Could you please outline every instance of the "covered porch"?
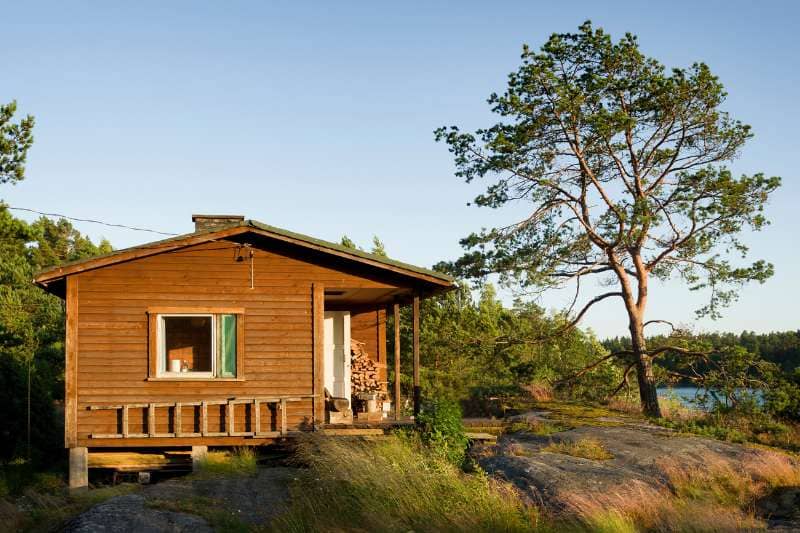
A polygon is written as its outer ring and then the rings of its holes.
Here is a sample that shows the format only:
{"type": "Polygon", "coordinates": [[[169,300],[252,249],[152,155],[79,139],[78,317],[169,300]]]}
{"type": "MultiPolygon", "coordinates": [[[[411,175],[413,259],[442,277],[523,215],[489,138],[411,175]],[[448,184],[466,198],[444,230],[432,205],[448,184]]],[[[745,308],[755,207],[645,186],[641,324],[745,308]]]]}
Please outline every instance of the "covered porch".
{"type": "Polygon", "coordinates": [[[434,294],[415,288],[355,288],[327,286],[315,283],[313,288],[314,354],[314,411],[315,427],[329,434],[381,434],[388,428],[412,423],[420,408],[420,300],[434,294]],[[401,342],[401,310],[405,305],[411,308],[411,333],[410,360],[412,385],[411,390],[402,391],[401,385],[403,348],[409,351],[401,342]]]}

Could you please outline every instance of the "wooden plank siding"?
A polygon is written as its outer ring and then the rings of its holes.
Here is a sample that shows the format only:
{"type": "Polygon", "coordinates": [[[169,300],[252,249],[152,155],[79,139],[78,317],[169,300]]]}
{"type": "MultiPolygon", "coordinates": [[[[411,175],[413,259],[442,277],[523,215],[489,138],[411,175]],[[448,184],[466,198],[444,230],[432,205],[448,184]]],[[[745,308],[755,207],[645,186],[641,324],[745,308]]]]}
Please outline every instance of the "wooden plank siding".
{"type": "MultiPolygon", "coordinates": [[[[70,275],[67,279],[67,446],[166,446],[243,444],[249,439],[238,437],[192,438],[90,439],[90,434],[117,434],[119,415],[113,411],[88,411],[89,405],[130,403],[181,402],[260,396],[303,395],[318,393],[314,386],[314,291],[334,288],[400,288],[396,280],[359,272],[360,265],[346,270],[336,263],[335,268],[316,257],[314,263],[270,250],[254,249],[253,285],[250,289],[250,261],[236,261],[236,243],[220,240],[70,275]],[[240,373],[235,380],[148,380],[155,341],[148,338],[148,307],[187,309],[195,307],[218,308],[242,308],[244,318],[243,341],[240,347],[240,373]],[[70,440],[70,390],[74,383],[76,417],[75,440],[70,440]]],[[[357,314],[356,324],[373,332],[356,338],[372,344],[369,351],[386,363],[385,332],[385,310],[357,314]]],[[[309,429],[314,421],[312,399],[289,403],[287,420],[289,431],[309,429]]],[[[131,432],[147,431],[146,409],[129,409],[131,432]]],[[[219,409],[209,406],[209,424],[218,428],[222,418],[219,409]]],[[[168,418],[161,413],[156,421],[156,432],[169,434],[168,418]]],[[[236,424],[243,424],[245,406],[236,406],[236,424]]],[[[181,413],[186,432],[191,414],[188,408],[181,413]]],[[[265,421],[276,415],[264,412],[265,421]]]]}

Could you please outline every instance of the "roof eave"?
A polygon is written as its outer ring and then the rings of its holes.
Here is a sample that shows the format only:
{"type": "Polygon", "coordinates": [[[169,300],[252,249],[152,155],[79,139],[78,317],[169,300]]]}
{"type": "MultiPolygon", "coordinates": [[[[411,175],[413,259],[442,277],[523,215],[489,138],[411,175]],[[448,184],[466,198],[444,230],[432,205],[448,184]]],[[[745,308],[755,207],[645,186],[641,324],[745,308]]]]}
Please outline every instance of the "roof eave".
{"type": "Polygon", "coordinates": [[[301,234],[276,228],[250,219],[224,227],[187,234],[143,245],[120,250],[104,255],[61,265],[40,271],[33,279],[36,284],[46,289],[47,284],[70,275],[127,261],[167,252],[217,239],[230,237],[249,232],[310,248],[376,267],[419,279],[435,285],[445,292],[458,286],[453,278],[444,274],[398,261],[353,249],[301,234]]]}

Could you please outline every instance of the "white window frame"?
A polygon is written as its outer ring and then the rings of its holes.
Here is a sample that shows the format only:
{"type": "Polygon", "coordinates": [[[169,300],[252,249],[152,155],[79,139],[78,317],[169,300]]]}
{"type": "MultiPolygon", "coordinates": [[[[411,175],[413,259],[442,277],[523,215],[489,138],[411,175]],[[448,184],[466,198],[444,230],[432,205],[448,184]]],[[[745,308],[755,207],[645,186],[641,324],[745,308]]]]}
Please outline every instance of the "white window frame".
{"type": "Polygon", "coordinates": [[[157,314],[157,344],[158,348],[157,369],[156,377],[177,378],[190,380],[195,379],[212,379],[216,377],[217,365],[217,319],[215,314],[209,313],[166,313],[162,314],[157,314]],[[166,347],[165,324],[164,318],[169,318],[172,317],[211,317],[211,371],[207,372],[173,372],[169,371],[166,363],[166,347]]]}

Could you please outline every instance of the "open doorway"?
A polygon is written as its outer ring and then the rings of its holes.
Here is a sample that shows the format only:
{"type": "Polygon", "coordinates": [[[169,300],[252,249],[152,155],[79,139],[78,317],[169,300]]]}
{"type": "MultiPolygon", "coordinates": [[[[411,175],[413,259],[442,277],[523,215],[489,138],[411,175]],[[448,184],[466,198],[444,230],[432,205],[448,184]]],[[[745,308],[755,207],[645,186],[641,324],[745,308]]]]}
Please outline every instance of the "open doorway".
{"type": "Polygon", "coordinates": [[[351,356],[350,343],[350,311],[325,311],[324,316],[324,386],[333,397],[346,398],[351,402],[351,389],[350,360],[351,356]]]}

